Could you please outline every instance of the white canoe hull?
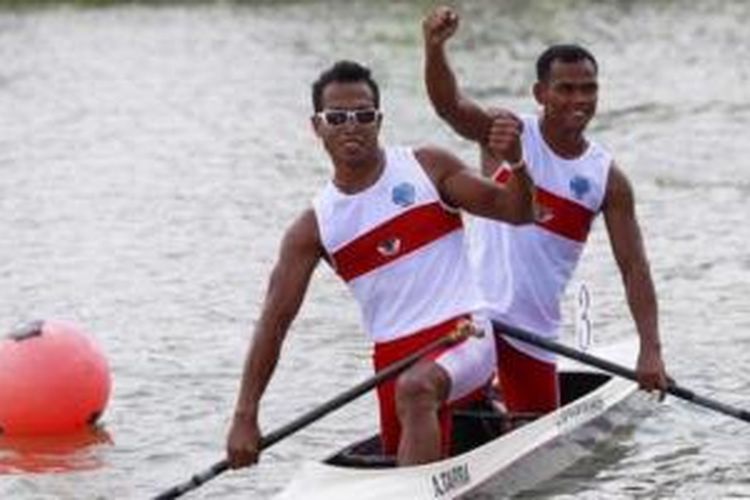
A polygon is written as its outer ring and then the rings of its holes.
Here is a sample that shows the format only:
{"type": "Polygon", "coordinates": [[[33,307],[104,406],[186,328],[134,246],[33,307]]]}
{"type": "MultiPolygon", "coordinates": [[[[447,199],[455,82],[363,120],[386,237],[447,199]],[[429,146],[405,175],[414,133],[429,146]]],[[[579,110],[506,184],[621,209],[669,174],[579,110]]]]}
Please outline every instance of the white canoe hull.
{"type": "MultiPolygon", "coordinates": [[[[491,498],[511,494],[558,473],[577,459],[575,446],[565,448],[564,457],[559,456],[561,440],[571,443],[598,440],[613,427],[604,417],[618,409],[626,411],[624,403],[637,393],[636,383],[618,378],[611,378],[595,390],[553,412],[466,453],[434,463],[410,467],[371,469],[335,466],[320,462],[308,462],[275,500],[379,500],[386,499],[427,500],[465,498],[491,498]],[[600,425],[586,425],[595,421],[600,425]]],[[[629,366],[634,365],[636,344],[630,341],[594,351],[596,355],[629,366]]],[[[560,359],[560,372],[597,371],[588,367],[560,359]]]]}

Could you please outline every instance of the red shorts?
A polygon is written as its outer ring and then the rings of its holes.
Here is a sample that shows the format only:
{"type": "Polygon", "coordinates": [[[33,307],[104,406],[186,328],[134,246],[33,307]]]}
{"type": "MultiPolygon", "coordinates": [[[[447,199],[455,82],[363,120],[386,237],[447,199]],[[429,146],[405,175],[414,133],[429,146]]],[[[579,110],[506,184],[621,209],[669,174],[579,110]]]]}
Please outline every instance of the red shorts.
{"type": "MultiPolygon", "coordinates": [[[[373,358],[375,370],[379,371],[391,364],[411,354],[424,346],[445,335],[455,328],[459,320],[468,318],[462,316],[447,321],[403,338],[375,344],[373,358]]],[[[377,389],[379,404],[381,438],[384,454],[394,456],[397,452],[401,429],[396,410],[395,396],[396,378],[390,379],[379,385],[377,389]]],[[[448,456],[450,452],[450,438],[452,430],[450,414],[450,409],[467,405],[486,396],[483,387],[460,399],[442,407],[439,413],[442,441],[442,448],[444,456],[448,456]]],[[[438,348],[426,356],[426,359],[435,359],[447,350],[456,345],[438,348]]]]}
{"type": "Polygon", "coordinates": [[[502,397],[505,405],[510,412],[539,412],[546,413],[559,407],[560,401],[558,376],[555,364],[536,359],[520,351],[499,335],[495,335],[496,341],[498,365],[498,375],[502,397]]]}

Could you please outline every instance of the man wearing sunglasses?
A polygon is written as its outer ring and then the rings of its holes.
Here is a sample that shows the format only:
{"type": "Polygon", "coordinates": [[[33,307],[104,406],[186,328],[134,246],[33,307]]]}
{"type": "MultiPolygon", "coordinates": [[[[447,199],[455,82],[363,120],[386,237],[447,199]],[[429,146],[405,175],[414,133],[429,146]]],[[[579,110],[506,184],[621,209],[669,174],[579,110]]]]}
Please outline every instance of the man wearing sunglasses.
{"type": "MultiPolygon", "coordinates": [[[[374,364],[377,371],[456,329],[462,321],[473,321],[477,331],[486,326],[473,316],[479,305],[465,250],[460,209],[513,224],[529,223],[533,217],[533,187],[524,169],[515,122],[500,118],[493,125],[491,146],[513,162],[516,174],[509,186],[500,186],[474,175],[458,158],[437,147],[381,147],[379,133],[383,117],[379,105],[379,90],[368,69],[354,62],[341,61],[320,75],[312,88],[314,112],[312,126],[332,160],[333,176],[316,197],[311,208],[304,211],[286,232],[247,359],[227,445],[228,457],[233,468],[257,461],[260,432],[257,419],[259,401],[273,371],[287,330],[298,311],[312,273],[319,261],[323,258],[347,284],[360,307],[364,329],[374,343],[374,364]]],[[[481,395],[494,370],[494,349],[490,335],[474,336],[422,360],[397,378],[378,387],[383,452],[396,456],[400,465],[432,462],[450,451],[448,405],[460,405],[481,395]]]]}
{"type": "MultiPolygon", "coordinates": [[[[665,390],[667,382],[659,341],[656,297],[634,207],[633,193],[629,182],[604,148],[586,138],[585,130],[596,109],[598,90],[596,59],[586,50],[576,45],[556,45],[547,49],[537,60],[537,80],[533,88],[534,97],[542,109],[540,115],[519,117],[524,156],[536,187],[537,200],[545,216],[529,226],[518,228],[499,222],[479,219],[474,225],[477,277],[492,319],[552,338],[559,334],[561,299],[578,261],[594,218],[599,212],[603,213],[613,252],[623,278],[629,304],[640,338],[640,350],[637,367],[640,385],[647,390],[665,390]]],[[[483,154],[483,174],[501,183],[512,177],[488,151],[488,134],[496,111],[485,109],[460,92],[443,47],[458,29],[458,15],[450,7],[437,7],[426,16],[423,25],[426,58],[425,79],[430,99],[438,114],[459,134],[478,143],[483,154]]],[[[505,403],[511,411],[526,412],[550,411],[559,405],[558,382],[553,355],[532,346],[498,336],[497,341],[498,372],[505,403]]]]}

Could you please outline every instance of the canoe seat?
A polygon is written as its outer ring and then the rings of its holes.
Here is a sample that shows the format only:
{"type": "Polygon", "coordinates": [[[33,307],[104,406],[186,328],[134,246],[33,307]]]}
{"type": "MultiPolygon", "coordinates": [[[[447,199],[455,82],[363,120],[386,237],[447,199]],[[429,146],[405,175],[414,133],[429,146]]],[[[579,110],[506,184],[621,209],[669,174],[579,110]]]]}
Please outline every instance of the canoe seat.
{"type": "Polygon", "coordinates": [[[509,412],[494,400],[489,399],[477,403],[468,408],[453,410],[453,444],[452,455],[455,456],[466,452],[490,441],[503,434],[519,427],[544,415],[544,412],[509,412]]]}
{"type": "Polygon", "coordinates": [[[383,468],[396,467],[396,457],[393,455],[383,455],[382,450],[381,441],[378,434],[349,446],[333,456],[324,461],[329,464],[346,467],[367,468],[383,468]]]}
{"type": "MultiPolygon", "coordinates": [[[[453,434],[452,455],[456,456],[471,450],[501,435],[536,419],[544,413],[511,413],[506,411],[492,399],[475,402],[469,407],[453,410],[453,434]]],[[[392,455],[383,455],[379,435],[375,435],[351,445],[323,461],[328,464],[345,467],[366,468],[387,468],[396,467],[396,457],[392,455]]]]}

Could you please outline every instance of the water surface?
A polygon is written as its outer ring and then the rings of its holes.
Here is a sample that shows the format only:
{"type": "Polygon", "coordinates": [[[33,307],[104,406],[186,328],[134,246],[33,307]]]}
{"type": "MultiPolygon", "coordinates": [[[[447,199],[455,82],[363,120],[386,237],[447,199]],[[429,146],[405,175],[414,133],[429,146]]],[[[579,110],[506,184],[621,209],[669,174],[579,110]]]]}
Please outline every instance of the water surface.
{"type": "MultiPolygon", "coordinates": [[[[57,455],[49,472],[39,474],[40,454],[20,463],[11,450],[0,451],[0,464],[12,463],[20,472],[0,476],[0,497],[17,499],[146,498],[220,459],[245,351],[284,227],[305,207],[330,172],[326,156],[309,128],[309,85],[323,68],[341,57],[369,63],[382,86],[385,142],[443,144],[472,164],[477,156],[472,145],[456,138],[429,110],[421,78],[420,21],[426,2],[301,2],[297,3],[138,5],[83,8],[68,6],[0,11],[0,331],[30,319],[59,317],[77,321],[95,334],[111,361],[115,389],[103,422],[112,442],[97,441],[57,455]]],[[[637,207],[660,299],[661,328],[670,372],[684,385],[730,403],[750,408],[750,304],[750,263],[747,195],[750,191],[750,145],[745,138],[750,119],[750,6],[739,0],[687,5],[683,2],[503,1],[458,2],[464,19],[450,52],[457,71],[469,92],[482,102],[533,113],[535,107],[529,91],[535,57],[550,42],[574,40],[588,45],[601,61],[601,108],[590,134],[610,148],[637,190],[637,207]]],[[[721,498],[750,496],[748,425],[670,400],[629,434],[526,496],[557,498],[721,498]]],[[[263,404],[262,424],[270,430],[370,374],[369,353],[352,299],[330,270],[320,267],[263,404]]],[[[191,498],[269,498],[293,473],[301,460],[317,458],[375,428],[375,398],[368,396],[269,450],[256,469],[225,475],[200,488],[191,498]]],[[[600,342],[635,334],[602,222],[598,222],[566,301],[567,339],[571,341],[577,286],[585,282],[592,295],[593,327],[600,342]]]]}

